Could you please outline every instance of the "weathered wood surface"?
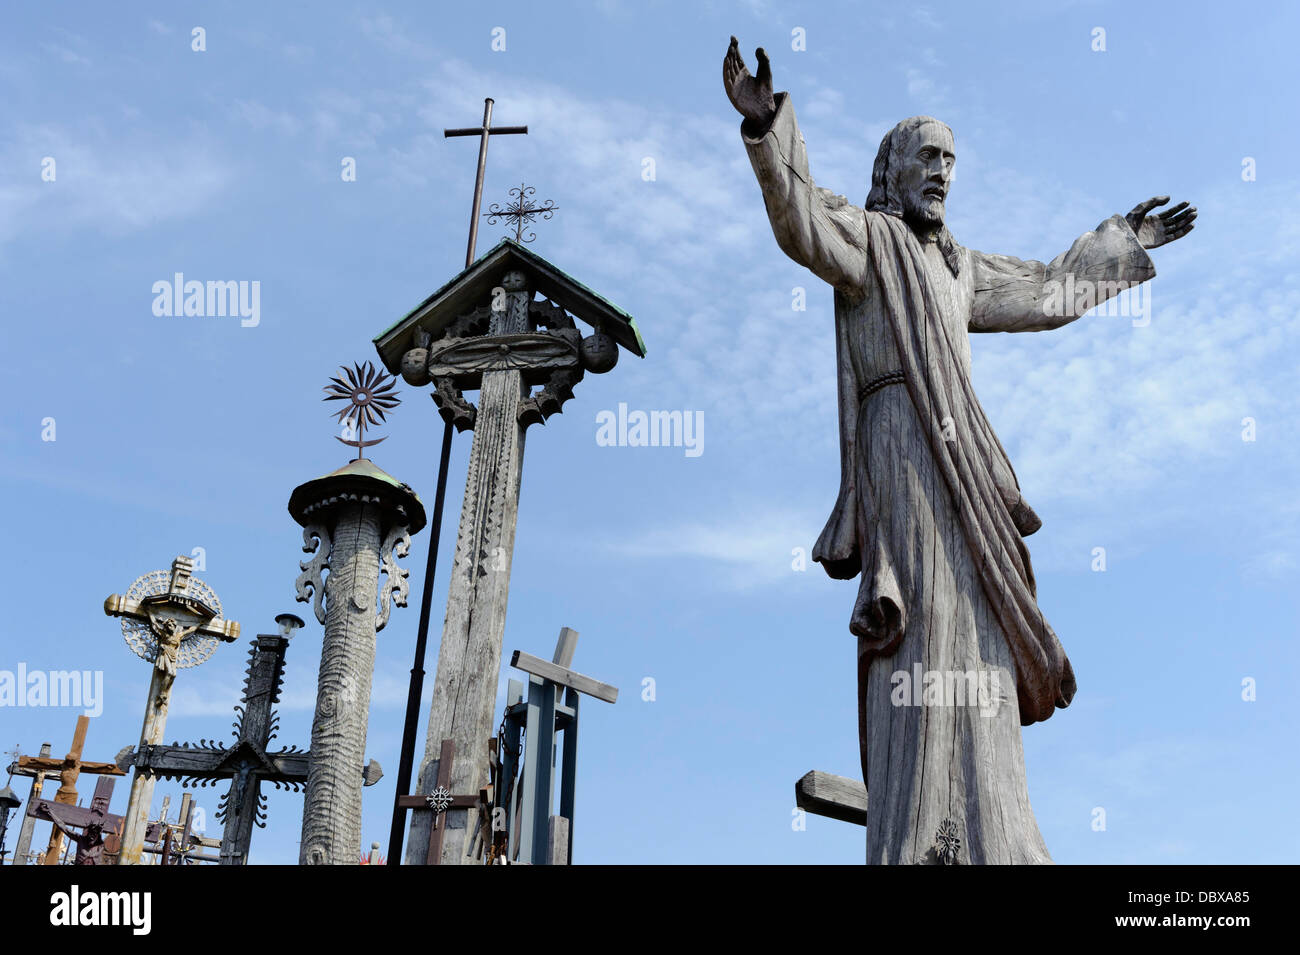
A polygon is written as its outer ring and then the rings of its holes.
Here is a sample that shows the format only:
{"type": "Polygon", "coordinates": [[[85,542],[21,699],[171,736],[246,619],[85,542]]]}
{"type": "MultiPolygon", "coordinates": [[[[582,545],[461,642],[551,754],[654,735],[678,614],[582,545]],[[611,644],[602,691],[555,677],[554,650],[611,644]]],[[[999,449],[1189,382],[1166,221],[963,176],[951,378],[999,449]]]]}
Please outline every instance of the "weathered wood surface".
{"type": "MultiPolygon", "coordinates": [[[[517,418],[525,387],[520,370],[500,370],[483,374],[458,533],[427,730],[425,755],[419,771],[417,792],[431,792],[438,777],[438,756],[443,738],[454,741],[456,756],[449,789],[457,793],[477,792],[489,782],[487,741],[495,734],[494,708],[506,617],[526,431],[517,418]]],[[[511,272],[502,278],[506,307],[491,314],[490,333],[494,335],[518,334],[527,330],[530,293],[520,272],[511,272]]],[[[454,808],[445,814],[441,864],[477,863],[469,854],[473,841],[468,828],[476,824],[472,811],[454,808]]],[[[404,862],[409,865],[424,864],[433,816],[428,810],[412,811],[404,862]]]]}
{"type": "MultiPolygon", "coordinates": [[[[225,778],[230,774],[218,771],[221,763],[230,753],[226,750],[189,747],[182,744],[158,744],[149,748],[147,760],[157,774],[178,777],[192,776],[198,778],[225,778]]],[[[267,755],[276,770],[276,777],[288,782],[305,782],[308,774],[309,753],[305,751],[286,753],[272,753],[267,755]]],[[[135,765],[136,755],[134,748],[128,748],[119,756],[118,767],[128,769],[135,765]]]]}
{"type": "MultiPolygon", "coordinates": [[[[18,839],[15,845],[11,865],[28,865],[28,857],[36,819],[25,812],[21,824],[18,839]]],[[[39,799],[43,798],[43,789],[46,777],[50,770],[43,768],[20,768],[16,762],[9,767],[11,775],[31,776],[32,784],[27,803],[28,809],[39,799]]],[[[42,760],[50,758],[51,744],[43,742],[37,758],[42,760]]]]}
{"type": "Polygon", "coordinates": [[[299,864],[357,865],[361,854],[362,775],[375,652],[381,540],[381,514],[379,505],[356,503],[342,508],[335,522],[326,591],[326,617],[305,796],[299,864]]]}
{"type": "Polygon", "coordinates": [[[512,666],[523,671],[609,703],[616,703],[618,694],[618,688],[534,656],[523,651],[514,651],[511,662],[512,666]]]}
{"type": "Polygon", "coordinates": [[[562,815],[552,815],[550,820],[547,851],[548,865],[568,865],[570,856],[569,847],[570,820],[562,815]]]}
{"type": "Polygon", "coordinates": [[[863,826],[867,825],[867,812],[868,798],[866,788],[860,781],[829,773],[814,770],[807,773],[797,781],[795,788],[797,806],[811,813],[863,826]]]}

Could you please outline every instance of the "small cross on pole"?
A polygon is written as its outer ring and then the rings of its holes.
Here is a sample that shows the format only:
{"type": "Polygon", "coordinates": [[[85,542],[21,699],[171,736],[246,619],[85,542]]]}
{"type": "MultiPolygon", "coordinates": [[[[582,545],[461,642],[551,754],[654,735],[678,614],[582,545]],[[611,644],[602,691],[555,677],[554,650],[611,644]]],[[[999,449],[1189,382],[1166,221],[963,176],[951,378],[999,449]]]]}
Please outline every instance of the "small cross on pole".
{"type": "Polygon", "coordinates": [[[507,126],[492,128],[491,121],[494,101],[490,97],[485,99],[484,117],[481,127],[471,128],[444,129],[444,138],[480,135],[479,154],[466,258],[466,268],[473,263],[477,236],[489,138],[492,134],[527,134],[527,126],[507,126]]]}

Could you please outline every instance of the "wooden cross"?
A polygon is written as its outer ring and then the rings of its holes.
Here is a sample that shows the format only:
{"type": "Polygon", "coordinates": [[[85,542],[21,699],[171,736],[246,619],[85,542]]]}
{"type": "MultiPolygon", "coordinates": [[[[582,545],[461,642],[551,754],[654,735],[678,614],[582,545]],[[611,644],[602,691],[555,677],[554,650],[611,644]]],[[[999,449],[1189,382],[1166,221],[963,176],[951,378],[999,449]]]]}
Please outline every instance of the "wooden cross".
{"type": "MultiPolygon", "coordinates": [[[[90,717],[83,715],[78,717],[72,747],[64,759],[54,759],[46,755],[36,756],[20,756],[16,762],[15,774],[39,776],[40,782],[33,784],[36,788],[43,783],[45,775],[59,773],[60,785],[53,802],[65,806],[75,806],[77,799],[76,783],[81,772],[103,776],[120,776],[126,773],[113,763],[83,761],[81,758],[90,717]]],[[[42,865],[57,865],[62,848],[63,833],[56,825],[51,832],[47,849],[41,860],[42,865]]],[[[39,787],[34,789],[34,798],[29,801],[28,817],[32,804],[45,801],[40,798],[39,787]]]]}
{"type": "Polygon", "coordinates": [[[503,795],[497,805],[506,809],[508,833],[506,840],[506,857],[532,864],[571,864],[573,822],[575,813],[577,736],[580,695],[587,695],[614,704],[619,689],[570,669],[579,633],[565,626],[560,632],[552,662],[518,651],[513,652],[510,665],[531,675],[526,702],[521,681],[508,681],[506,714],[503,723],[502,755],[497,774],[503,795]],[[553,814],[557,735],[563,733],[559,814],[553,814]],[[523,740],[523,773],[515,787],[521,736],[523,740]]]}
{"type": "Polygon", "coordinates": [[[107,615],[127,618],[147,623],[158,641],[158,651],[154,665],[160,669],[169,670],[174,674],[180,642],[192,634],[215,637],[226,642],[236,640],[239,634],[239,623],[220,619],[214,609],[188,592],[194,562],[189,557],[179,556],[172,561],[170,584],[167,591],[137,600],[118,594],[111,595],[105,600],[104,609],[107,615]]]}
{"type": "Polygon", "coordinates": [[[77,845],[75,865],[105,865],[105,856],[114,854],[124,817],[108,811],[116,780],[109,775],[104,775],[99,778],[89,807],[82,807],[40,798],[32,800],[26,811],[28,817],[51,823],[55,831],[77,845]]]}
{"type": "MultiPolygon", "coordinates": [[[[240,628],[238,622],[221,619],[216,608],[198,594],[205,594],[215,601],[215,595],[206,585],[191,587],[192,560],[182,555],[173,559],[168,589],[138,599],[116,594],[109,596],[104,603],[105,614],[146,623],[155,643],[152,673],[139,745],[141,750],[162,742],[173,683],[181,662],[181,644],[186,638],[196,634],[230,642],[238,638],[240,628]]],[[[146,825],[156,778],[146,767],[138,767],[132,783],[118,864],[140,864],[144,845],[146,825]]],[[[136,581],[139,586],[146,581],[146,577],[136,581]]]]}
{"type": "Polygon", "coordinates": [[[467,268],[474,260],[482,194],[484,185],[486,158],[490,135],[527,134],[527,126],[508,126],[492,128],[491,121],[494,100],[486,97],[485,102],[484,118],[480,127],[451,129],[444,129],[444,138],[468,136],[480,136],[480,142],[478,162],[466,259],[467,268]]]}
{"type": "Polygon", "coordinates": [[[399,809],[413,809],[430,810],[433,815],[425,864],[431,865],[440,864],[443,839],[446,830],[445,815],[448,809],[462,809],[481,808],[490,801],[490,787],[475,795],[455,795],[450,790],[455,751],[454,740],[444,739],[441,743],[438,770],[435,787],[431,793],[399,796],[397,802],[399,809]]]}

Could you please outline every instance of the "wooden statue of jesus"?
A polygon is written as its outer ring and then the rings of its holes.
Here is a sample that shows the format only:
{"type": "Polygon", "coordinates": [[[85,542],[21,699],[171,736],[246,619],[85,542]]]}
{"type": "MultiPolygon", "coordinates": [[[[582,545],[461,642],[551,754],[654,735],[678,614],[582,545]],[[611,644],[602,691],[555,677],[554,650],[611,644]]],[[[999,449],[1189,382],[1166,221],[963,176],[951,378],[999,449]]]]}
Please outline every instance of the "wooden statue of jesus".
{"type": "Polygon", "coordinates": [[[945,124],[926,116],[903,120],[880,143],[865,209],[814,184],[789,95],[772,93],[770,62],[759,48],[757,74],[749,74],[733,37],[722,68],[726,93],[744,119],[741,130],[780,249],[834,287],[842,482],[833,512],[814,549],[814,557],[834,579],[861,578],[849,628],[858,640],[859,736],[867,799],[867,863],[932,863],[997,864],[1051,863],[1028,799],[1020,726],[1047,719],[1074,696],[1076,680],[1060,642],[1038,607],[1029,553],[1022,540],[1041,524],[1021,495],[1012,467],[971,388],[969,332],[1038,331],[1061,327],[1121,291],[1155,276],[1147,251],[1188,233],[1197,213],[1185,203],[1149,216],[1168,196],[1142,202],[1127,217],[1111,216],[1048,265],[958,246],[943,224],[955,158],[954,136],[945,124]]]}

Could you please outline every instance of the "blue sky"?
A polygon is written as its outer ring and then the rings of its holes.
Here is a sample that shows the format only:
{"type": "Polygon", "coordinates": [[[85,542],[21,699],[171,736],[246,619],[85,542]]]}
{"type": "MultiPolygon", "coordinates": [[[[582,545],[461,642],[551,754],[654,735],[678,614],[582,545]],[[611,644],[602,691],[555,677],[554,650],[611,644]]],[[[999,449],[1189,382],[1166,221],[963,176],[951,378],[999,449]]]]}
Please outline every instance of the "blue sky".
{"type": "MultiPolygon", "coordinates": [[[[798,112],[817,181],[862,203],[879,137],[905,115],[934,114],[954,127],[958,157],[948,223],[963,245],[1047,261],[1103,219],[1157,193],[1191,200],[1201,210],[1195,233],[1157,252],[1150,324],[1092,315],[1057,332],[973,339],[975,386],[1045,527],[1030,540],[1042,606],[1072,658],[1080,689],[1072,707],[1024,732],[1031,802],[1058,863],[1293,862],[1299,838],[1286,822],[1298,784],[1289,687],[1300,682],[1296,653],[1300,318],[1295,127],[1278,115],[1294,81],[1292,7],[1098,3],[800,5],[758,1],[734,4],[70,4],[8,8],[0,49],[0,314],[9,396],[0,419],[0,488],[8,505],[0,595],[7,609],[0,670],[102,670],[105,711],[92,722],[86,755],[103,760],[137,740],[149,672],[101,606],[138,576],[202,546],[208,580],[245,636],[177,679],[168,740],[227,735],[250,639],[294,604],[301,534],[284,507],[293,488],[346,462],[319,391],[338,364],[374,358],[371,340],[462,266],[476,148],[440,130],[477,124],[490,94],[499,124],[528,124],[530,135],[493,141],[484,200],[526,181],[561,208],[532,248],[636,316],[650,353],[583,381],[562,414],[528,436],[505,648],[548,656],[562,624],[583,634],[573,666],[623,689],[616,706],[588,702],[582,715],[576,862],[860,862],[862,831],[817,816],[792,829],[793,782],[810,768],[858,777],[853,639],[846,629],[856,586],[792,568],[795,548],[811,549],[838,487],[831,292],[778,251],[719,74],[729,35],[766,49],[798,112]],[[174,275],[261,283],[261,319],[155,317],[152,284],[174,275]],[[595,416],[618,406],[703,413],[705,449],[599,447],[595,416]],[[807,288],[807,311],[791,309],[793,288],[807,288]],[[340,179],[343,157],[356,159],[356,182],[340,179]],[[206,51],[191,50],[192,28],[206,30],[206,51]]],[[[379,636],[368,747],[388,775],[366,793],[364,839],[385,844],[418,607],[412,601],[379,636]]],[[[373,460],[432,502],[441,426],[428,399],[408,386],[373,460]]],[[[280,740],[308,743],[321,631],[313,620],[290,647],[280,740]]],[[[0,747],[67,751],[75,709],[0,708],[0,747]]],[[[253,862],[296,862],[302,796],[271,792],[268,828],[254,835],[253,862]]],[[[454,443],[425,712],[470,436],[454,443]]],[[[408,558],[417,595],[429,540],[424,532],[408,558]]],[[[480,252],[502,234],[484,225],[480,252]]]]}

